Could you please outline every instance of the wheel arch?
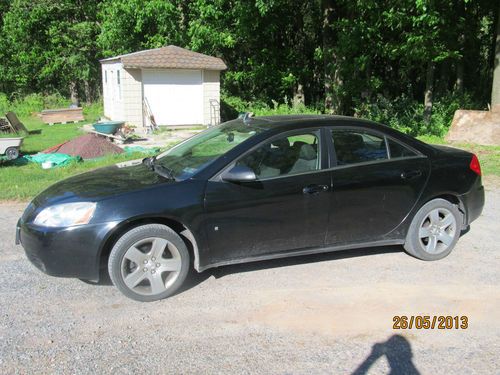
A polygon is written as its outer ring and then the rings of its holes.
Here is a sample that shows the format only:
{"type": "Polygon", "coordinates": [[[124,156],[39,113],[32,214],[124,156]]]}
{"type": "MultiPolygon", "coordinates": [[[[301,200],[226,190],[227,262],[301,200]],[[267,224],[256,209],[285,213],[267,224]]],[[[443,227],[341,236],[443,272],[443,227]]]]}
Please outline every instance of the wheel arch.
{"type": "Polygon", "coordinates": [[[456,193],[452,192],[442,192],[444,193],[437,194],[430,197],[424,201],[422,203],[419,208],[419,209],[429,202],[435,199],[444,199],[457,206],[462,216],[462,226],[464,226],[466,222],[466,212],[464,204],[460,198],[460,195],[456,193]]]}
{"type": "Polygon", "coordinates": [[[195,270],[199,271],[199,255],[198,242],[193,232],[184,224],[179,220],[163,216],[143,216],[125,220],[114,227],[104,240],[97,258],[99,274],[100,277],[103,270],[107,270],[107,261],[114,245],[122,235],[131,229],[144,224],[162,224],[172,229],[182,238],[186,245],[190,254],[193,258],[193,265],[195,270]]]}

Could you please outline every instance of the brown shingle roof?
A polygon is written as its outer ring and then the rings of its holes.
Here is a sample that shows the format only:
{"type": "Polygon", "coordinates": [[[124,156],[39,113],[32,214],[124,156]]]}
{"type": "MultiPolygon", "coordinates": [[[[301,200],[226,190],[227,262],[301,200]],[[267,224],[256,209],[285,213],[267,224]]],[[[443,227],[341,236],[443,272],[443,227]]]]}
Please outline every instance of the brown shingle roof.
{"type": "Polygon", "coordinates": [[[148,50],[141,51],[101,60],[101,62],[105,62],[120,59],[125,68],[161,68],[184,69],[224,70],[228,68],[222,60],[222,59],[206,55],[188,50],[177,46],[169,45],[169,46],[148,50]]]}

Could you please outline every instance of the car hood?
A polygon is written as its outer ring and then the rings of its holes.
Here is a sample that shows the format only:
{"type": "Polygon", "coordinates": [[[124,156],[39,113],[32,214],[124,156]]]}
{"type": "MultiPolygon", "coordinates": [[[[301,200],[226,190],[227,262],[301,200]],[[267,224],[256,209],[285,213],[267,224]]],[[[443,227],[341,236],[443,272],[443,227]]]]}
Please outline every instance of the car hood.
{"type": "Polygon", "coordinates": [[[121,163],[112,166],[101,168],[74,176],[61,181],[49,187],[34,199],[35,206],[42,206],[65,202],[78,201],[98,201],[113,196],[150,187],[155,185],[162,184],[173,183],[172,181],[160,176],[138,161],[133,161],[121,163]]]}

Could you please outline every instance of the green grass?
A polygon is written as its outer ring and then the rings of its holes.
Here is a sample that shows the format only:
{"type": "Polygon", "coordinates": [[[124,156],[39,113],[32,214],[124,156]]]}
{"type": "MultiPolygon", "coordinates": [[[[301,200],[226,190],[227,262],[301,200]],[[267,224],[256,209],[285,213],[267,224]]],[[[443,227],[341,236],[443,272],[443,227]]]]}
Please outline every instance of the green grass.
{"type": "Polygon", "coordinates": [[[422,136],[417,138],[427,143],[445,145],[466,150],[475,154],[478,158],[480,162],[483,176],[500,176],[500,146],[487,146],[471,144],[462,144],[458,143],[449,144],[442,138],[435,136],[422,136]]]}
{"type": "MultiPolygon", "coordinates": [[[[29,200],[52,184],[62,179],[97,168],[128,160],[143,158],[145,154],[135,153],[128,154],[113,155],[90,161],[85,161],[47,170],[42,169],[40,165],[33,163],[22,165],[20,163],[0,160],[0,200],[29,200]]],[[[39,134],[26,134],[21,150],[21,154],[34,154],[50,147],[72,139],[80,135],[84,134],[80,129],[83,124],[95,121],[100,117],[101,106],[97,104],[84,109],[86,121],[75,124],[58,124],[50,126],[45,124],[36,116],[23,116],[19,118],[30,131],[41,130],[39,134]]]]}
{"type": "Polygon", "coordinates": [[[109,156],[91,161],[75,162],[63,167],[58,167],[47,170],[42,169],[40,165],[34,163],[30,163],[26,165],[17,165],[10,163],[0,167],[0,200],[29,200],[52,184],[65,178],[97,168],[117,163],[123,161],[134,159],[143,158],[144,154],[138,153],[133,154],[124,154],[109,156]]]}

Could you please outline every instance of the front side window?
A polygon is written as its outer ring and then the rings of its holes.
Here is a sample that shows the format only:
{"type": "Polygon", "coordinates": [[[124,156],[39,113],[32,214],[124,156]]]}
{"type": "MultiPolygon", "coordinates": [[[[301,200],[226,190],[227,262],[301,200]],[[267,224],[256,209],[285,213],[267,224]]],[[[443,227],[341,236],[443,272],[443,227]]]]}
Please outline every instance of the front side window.
{"type": "Polygon", "coordinates": [[[384,137],[381,137],[361,131],[351,130],[339,130],[335,129],[331,131],[338,165],[346,165],[374,161],[379,160],[388,159],[387,149],[384,137]]]}
{"type": "Polygon", "coordinates": [[[262,131],[259,127],[250,127],[244,124],[236,122],[228,122],[218,126],[210,128],[161,154],[156,158],[157,162],[162,166],[169,169],[176,178],[182,180],[190,177],[211,163],[218,158],[243,142],[262,131]]]}
{"type": "Polygon", "coordinates": [[[320,153],[318,132],[314,131],[300,134],[296,134],[279,138],[266,142],[239,160],[236,164],[248,167],[253,170],[258,179],[263,179],[310,172],[320,169],[320,153]]]}

